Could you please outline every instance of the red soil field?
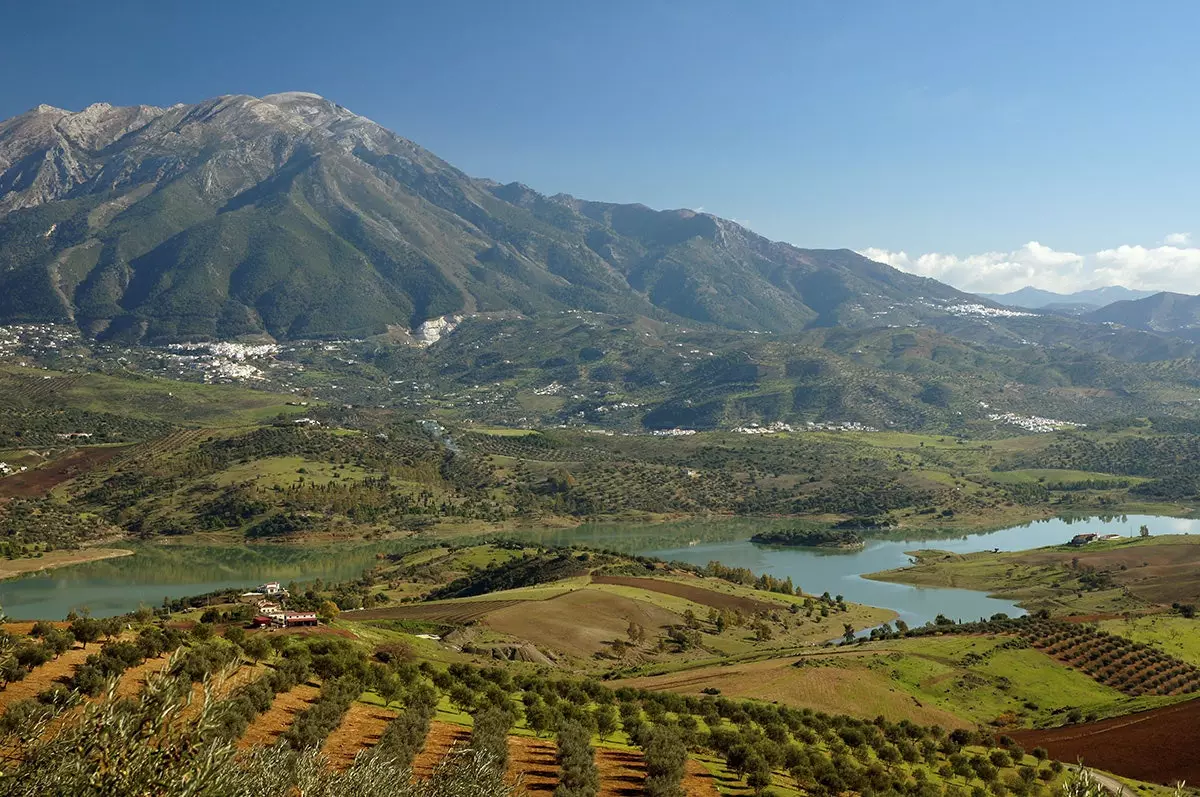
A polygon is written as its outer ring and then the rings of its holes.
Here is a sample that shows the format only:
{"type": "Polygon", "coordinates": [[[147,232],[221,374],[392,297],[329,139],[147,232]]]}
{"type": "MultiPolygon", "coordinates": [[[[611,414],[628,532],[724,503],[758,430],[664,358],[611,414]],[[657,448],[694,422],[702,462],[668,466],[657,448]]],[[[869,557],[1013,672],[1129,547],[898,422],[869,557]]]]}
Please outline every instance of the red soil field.
{"type": "Polygon", "coordinates": [[[63,482],[81,475],[110,460],[126,449],[126,446],[106,446],[107,447],[77,449],[60,458],[48,462],[41,467],[0,479],[0,497],[35,497],[44,495],[63,482]]]}
{"type": "Polygon", "coordinates": [[[73,674],[75,667],[85,661],[87,656],[100,650],[100,645],[94,644],[85,649],[81,647],[76,647],[64,653],[57,659],[36,667],[20,681],[11,683],[0,692],[0,707],[5,707],[20,700],[34,697],[57,682],[73,674]]]}
{"type": "MultiPolygon", "coordinates": [[[[607,748],[596,748],[596,762],[600,772],[601,787],[598,797],[633,797],[644,793],[645,768],[642,754],[638,751],[607,748]]],[[[711,774],[699,762],[689,759],[685,776],[682,783],[684,793],[689,797],[720,797],[711,774]]]]}
{"type": "Polygon", "coordinates": [[[275,743],[291,725],[297,715],[308,708],[315,702],[319,692],[317,688],[306,684],[297,687],[283,694],[277,695],[270,708],[254,720],[238,742],[238,749],[247,749],[258,746],[269,746],[275,743]]]}
{"type": "Polygon", "coordinates": [[[558,769],[555,743],[549,740],[511,736],[508,740],[510,759],[508,776],[515,782],[519,782],[522,788],[530,794],[551,794],[558,784],[558,769]]]}
{"type": "MultiPolygon", "coordinates": [[[[521,786],[531,794],[551,794],[559,781],[555,744],[551,740],[511,736],[509,740],[510,764],[509,775],[515,779],[519,778],[521,786]]],[[[596,761],[600,776],[600,797],[631,797],[644,794],[645,769],[642,754],[638,751],[600,747],[596,749],[596,761]]],[[[469,740],[470,731],[466,727],[434,721],[424,749],[417,757],[412,768],[417,779],[429,777],[435,767],[456,744],[466,744],[469,740]]],[[[698,762],[689,759],[683,786],[687,797],[719,797],[712,775],[698,762]]]]}
{"type": "Polygon", "coordinates": [[[166,654],[159,657],[148,659],[140,665],[128,669],[121,675],[117,688],[117,696],[122,697],[134,697],[140,694],[144,687],[149,676],[155,673],[160,673],[170,660],[170,654],[166,654]]]}
{"type": "Polygon", "coordinates": [[[596,762],[599,769],[601,787],[598,797],[631,797],[643,794],[643,785],[645,777],[642,755],[635,751],[617,750],[609,748],[601,748],[596,751],[596,762]]]}
{"type": "Polygon", "coordinates": [[[371,748],[377,743],[387,726],[396,716],[396,712],[359,702],[355,702],[350,707],[338,728],[333,731],[324,743],[322,750],[336,769],[345,769],[352,764],[356,755],[362,750],[371,748]]]}
{"type": "Polygon", "coordinates": [[[716,591],[672,581],[644,578],[617,576],[593,576],[592,583],[626,586],[680,597],[695,603],[720,609],[736,609],[746,613],[754,614],[764,612],[778,611],[786,607],[781,604],[758,600],[751,598],[726,594],[716,591]]]}
{"type": "Polygon", "coordinates": [[[420,779],[429,777],[437,765],[456,744],[465,744],[469,739],[469,729],[465,727],[442,722],[434,721],[431,725],[430,732],[426,739],[425,747],[413,762],[412,771],[415,778],[420,779]]]}
{"type": "Polygon", "coordinates": [[[1200,777],[1200,698],[1174,705],[1097,722],[1044,730],[1009,732],[1026,749],[1045,747],[1053,758],[1068,762],[1081,761],[1085,764],[1126,777],[1169,785],[1184,780],[1194,784],[1200,777]]]}

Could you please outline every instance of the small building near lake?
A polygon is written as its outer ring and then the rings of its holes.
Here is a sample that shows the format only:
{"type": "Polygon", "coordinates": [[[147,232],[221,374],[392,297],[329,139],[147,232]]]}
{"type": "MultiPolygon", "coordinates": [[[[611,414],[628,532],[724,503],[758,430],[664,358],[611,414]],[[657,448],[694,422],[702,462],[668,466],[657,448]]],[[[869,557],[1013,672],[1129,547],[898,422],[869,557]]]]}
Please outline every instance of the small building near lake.
{"type": "Polygon", "coordinates": [[[1069,546],[1080,547],[1095,541],[1097,539],[1098,535],[1094,533],[1084,533],[1075,535],[1068,544],[1069,546]]]}
{"type": "Polygon", "coordinates": [[[315,626],[319,624],[318,615],[314,612],[276,611],[270,611],[256,616],[253,623],[259,627],[289,628],[294,627],[315,626]]]}

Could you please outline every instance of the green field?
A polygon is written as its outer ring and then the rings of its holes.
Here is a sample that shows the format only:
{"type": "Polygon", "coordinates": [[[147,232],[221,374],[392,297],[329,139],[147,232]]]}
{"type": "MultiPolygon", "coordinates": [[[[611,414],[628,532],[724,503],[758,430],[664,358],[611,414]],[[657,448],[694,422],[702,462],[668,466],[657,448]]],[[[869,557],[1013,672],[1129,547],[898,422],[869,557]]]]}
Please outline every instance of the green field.
{"type": "Polygon", "coordinates": [[[915,551],[916,565],[867,575],[868,578],[924,586],[972,589],[1015,601],[1028,610],[1046,610],[1052,613],[1081,615],[1139,613],[1170,608],[1176,601],[1196,602],[1197,588],[1189,568],[1174,565],[1196,561],[1198,538],[1184,534],[1092,542],[1084,547],[1056,546],[1021,552],[955,554],[937,550],[915,551]]]}
{"type": "Polygon", "coordinates": [[[1115,476],[1114,474],[1064,469],[1017,469],[1006,471],[999,471],[989,474],[992,480],[1002,484],[1041,483],[1045,482],[1052,483],[1070,484],[1091,481],[1111,481],[1119,479],[1134,484],[1146,483],[1147,478],[1134,476],[1115,476]]]}
{"type": "Polygon", "coordinates": [[[1039,651],[1024,647],[1004,647],[1013,637],[964,637],[916,638],[867,644],[866,648],[886,649],[868,663],[868,668],[886,673],[895,683],[923,701],[928,701],[974,722],[998,727],[1062,725],[1067,711],[1076,707],[1089,716],[1106,717],[1152,707],[1165,701],[1153,698],[1133,699],[1100,684],[1081,672],[1065,667],[1039,651]]]}
{"type": "Polygon", "coordinates": [[[265,458],[239,464],[220,472],[213,480],[219,487],[250,482],[261,488],[281,487],[301,483],[317,486],[339,483],[356,482],[370,475],[368,471],[353,465],[343,465],[316,461],[297,456],[265,458]]]}
{"type": "Polygon", "coordinates": [[[1190,619],[1175,615],[1156,615],[1147,617],[1132,617],[1128,619],[1104,621],[1098,624],[1101,629],[1109,633],[1125,637],[1134,641],[1159,648],[1177,658],[1200,667],[1200,620],[1194,618],[1190,619]]]}

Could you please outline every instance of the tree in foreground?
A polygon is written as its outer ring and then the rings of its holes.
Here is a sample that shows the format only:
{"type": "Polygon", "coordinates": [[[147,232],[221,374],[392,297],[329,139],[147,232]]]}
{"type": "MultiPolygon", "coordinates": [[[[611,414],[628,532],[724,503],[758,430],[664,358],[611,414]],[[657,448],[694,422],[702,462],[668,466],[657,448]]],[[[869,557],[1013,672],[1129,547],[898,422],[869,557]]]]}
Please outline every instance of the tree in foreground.
{"type": "Polygon", "coordinates": [[[599,790],[599,773],[595,763],[590,730],[577,721],[566,721],[560,726],[557,736],[557,759],[559,766],[559,784],[554,792],[554,797],[595,797],[599,790]]]}
{"type": "Polygon", "coordinates": [[[687,750],[680,730],[671,726],[657,725],[646,734],[647,738],[643,746],[646,770],[646,794],[650,797],[686,797],[681,785],[685,771],[687,756],[687,750]]]}
{"type": "Polygon", "coordinates": [[[512,714],[493,706],[489,706],[476,712],[473,716],[473,724],[469,749],[495,763],[502,771],[507,767],[508,759],[507,737],[513,723],[512,714]]]}

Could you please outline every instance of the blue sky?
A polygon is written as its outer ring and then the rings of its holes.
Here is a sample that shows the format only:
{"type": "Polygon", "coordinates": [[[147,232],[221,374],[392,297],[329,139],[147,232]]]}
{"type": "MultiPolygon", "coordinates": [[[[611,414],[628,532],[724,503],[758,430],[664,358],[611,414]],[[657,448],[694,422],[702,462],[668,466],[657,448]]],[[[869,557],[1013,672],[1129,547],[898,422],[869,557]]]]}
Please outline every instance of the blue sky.
{"type": "Polygon", "coordinates": [[[44,103],[77,110],[92,102],[168,104],[239,92],[315,91],[420,143],[471,174],[595,199],[698,208],[742,221],[760,233],[802,246],[855,248],[906,268],[961,283],[986,276],[994,289],[1030,282],[1066,289],[1103,279],[1145,283],[1176,279],[1180,269],[1153,253],[1189,252],[1196,211],[1199,4],[1184,2],[826,2],[625,2],[384,2],[28,3],[5,0],[5,44],[0,53],[0,118],[44,103]],[[1123,271],[1104,272],[1102,255],[1125,246],[1154,262],[1136,268],[1114,254],[1123,271]]]}

